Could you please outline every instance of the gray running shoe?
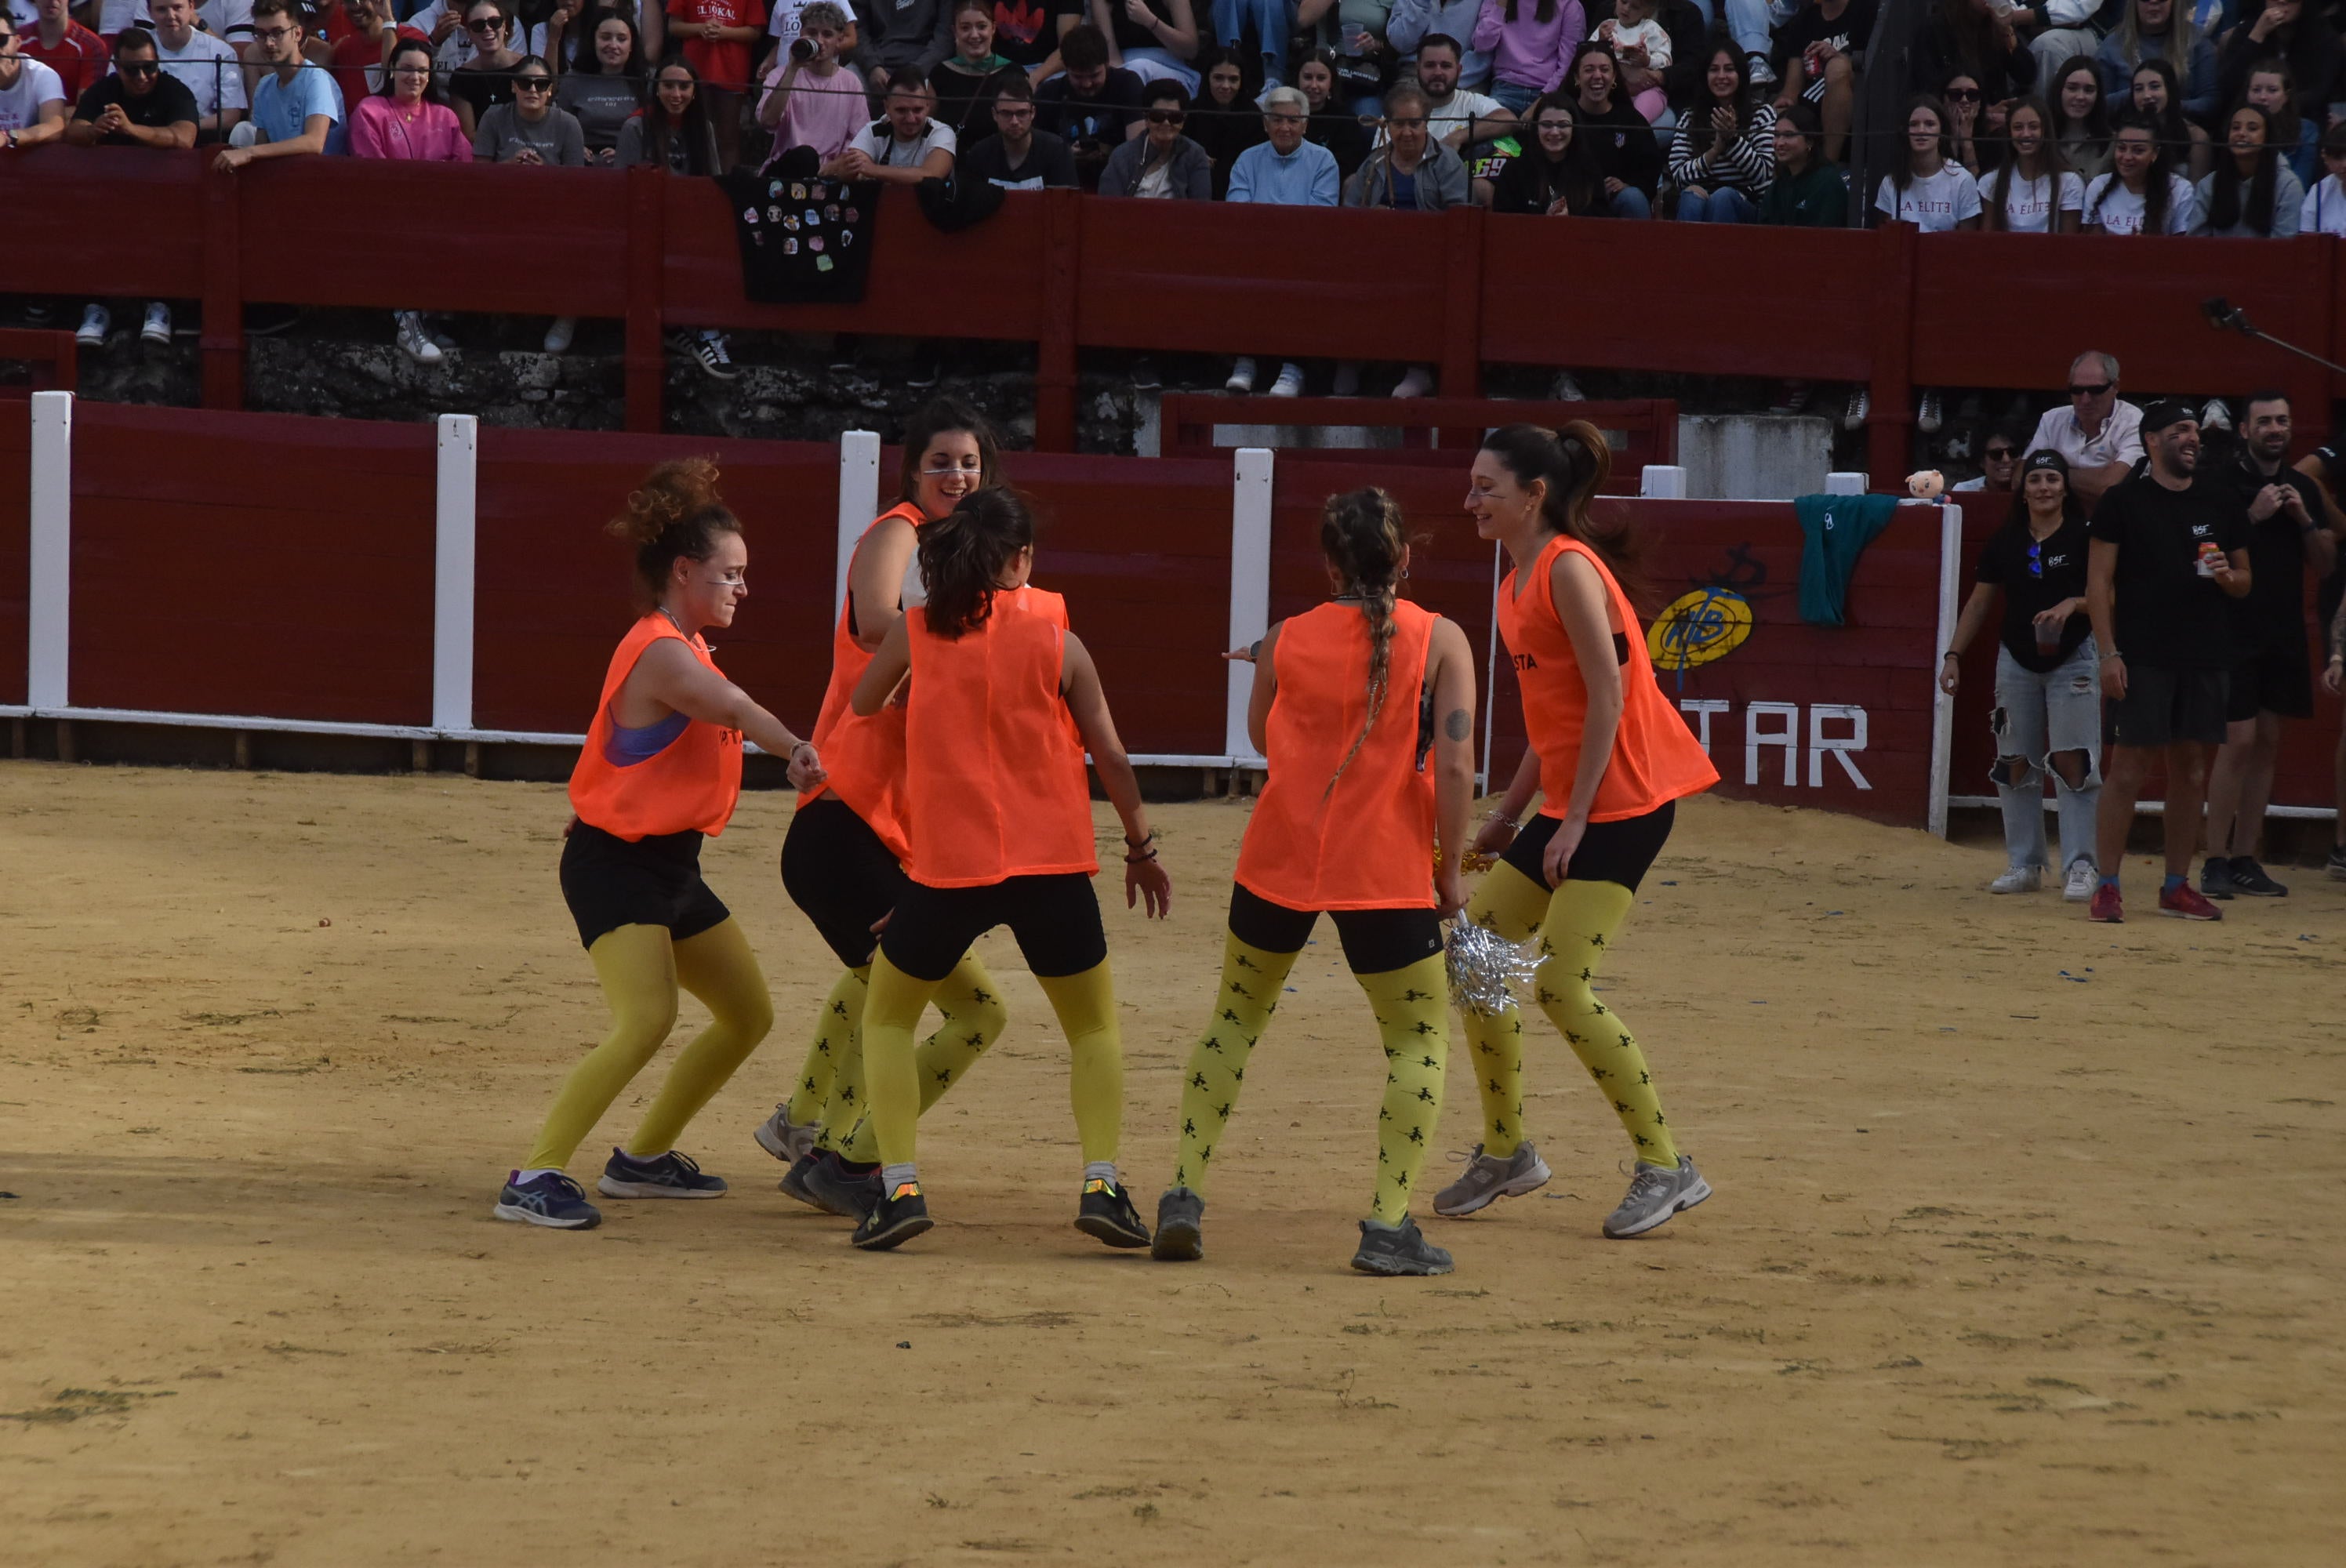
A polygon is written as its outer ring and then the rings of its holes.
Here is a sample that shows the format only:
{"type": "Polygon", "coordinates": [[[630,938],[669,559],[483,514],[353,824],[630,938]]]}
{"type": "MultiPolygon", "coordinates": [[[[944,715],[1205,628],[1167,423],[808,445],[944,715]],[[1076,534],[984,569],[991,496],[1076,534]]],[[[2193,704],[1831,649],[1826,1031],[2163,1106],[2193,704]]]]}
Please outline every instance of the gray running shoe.
{"type": "Polygon", "coordinates": [[[1467,1167],[1459,1178],[1438,1192],[1433,1203],[1435,1214],[1444,1217],[1459,1217],[1472,1214],[1502,1196],[1520,1196],[1536,1189],[1549,1181],[1552,1173],[1528,1140],[1524,1140],[1511,1156],[1504,1159],[1485,1155],[1480,1143],[1470,1156],[1453,1153],[1452,1159],[1464,1159],[1467,1167]]]}
{"type": "Polygon", "coordinates": [[[2229,870],[2235,893],[2255,897],[2288,897],[2289,889],[2272,879],[2253,857],[2239,856],[2231,858],[2229,870]]]}
{"type": "Polygon", "coordinates": [[[1151,1248],[1152,1257],[1158,1260],[1178,1261],[1198,1260],[1202,1256],[1201,1232],[1203,1200],[1196,1192],[1185,1186],[1170,1187],[1161,1196],[1151,1248]]]}
{"type": "Polygon", "coordinates": [[[1391,1277],[1446,1275],[1454,1271],[1451,1253],[1426,1241],[1413,1217],[1408,1217],[1397,1230],[1388,1230],[1364,1220],[1359,1223],[1362,1239],[1352,1261],[1352,1268],[1365,1273],[1391,1277]]]}
{"type": "Polygon", "coordinates": [[[815,1205],[842,1217],[859,1221],[876,1206],[881,1196],[880,1166],[876,1163],[858,1166],[833,1152],[817,1150],[811,1165],[799,1173],[801,1185],[815,1205]]]}
{"type": "Polygon", "coordinates": [[[777,1105],[773,1114],[754,1130],[753,1135],[760,1146],[778,1160],[791,1164],[812,1151],[820,1128],[820,1123],[796,1125],[788,1117],[788,1101],[777,1105]]]}
{"type": "Polygon", "coordinates": [[[1626,1197],[1603,1225],[1603,1234],[1609,1238],[1627,1238],[1656,1228],[1679,1212],[1705,1201],[1713,1191],[1688,1157],[1681,1155],[1676,1169],[1644,1164],[1637,1165],[1626,1197]]]}

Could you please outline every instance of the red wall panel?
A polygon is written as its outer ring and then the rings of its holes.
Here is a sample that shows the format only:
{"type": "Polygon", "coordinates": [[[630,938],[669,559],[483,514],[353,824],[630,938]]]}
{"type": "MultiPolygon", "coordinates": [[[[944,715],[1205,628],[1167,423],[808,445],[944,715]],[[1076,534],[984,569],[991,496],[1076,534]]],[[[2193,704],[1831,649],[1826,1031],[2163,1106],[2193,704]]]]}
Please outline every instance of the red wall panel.
{"type": "Polygon", "coordinates": [[[204,259],[199,161],[213,152],[109,148],[82,152],[51,144],[36,156],[11,159],[5,173],[8,236],[7,289],[15,293],[65,293],[73,299],[114,295],[186,300],[199,295],[204,259]]]}
{"type": "Polygon", "coordinates": [[[422,724],[430,722],[434,437],[431,427],[132,407],[81,401],[75,416],[70,696],[76,706],[325,720],[422,724]]]}
{"type": "Polygon", "coordinates": [[[28,614],[28,503],[30,426],[29,401],[0,401],[0,703],[21,705],[27,697],[26,643],[28,614]]]}

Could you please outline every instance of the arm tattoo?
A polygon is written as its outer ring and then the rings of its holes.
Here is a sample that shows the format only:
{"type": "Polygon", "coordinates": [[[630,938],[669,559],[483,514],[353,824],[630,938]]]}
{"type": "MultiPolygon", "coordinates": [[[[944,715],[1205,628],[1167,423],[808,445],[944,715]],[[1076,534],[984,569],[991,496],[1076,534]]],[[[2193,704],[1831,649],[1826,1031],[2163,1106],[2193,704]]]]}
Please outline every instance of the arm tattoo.
{"type": "Polygon", "coordinates": [[[1446,738],[1453,742],[1464,742],[1469,739],[1471,735],[1471,719],[1468,711],[1464,708],[1454,708],[1446,715],[1443,723],[1443,728],[1446,738]]]}

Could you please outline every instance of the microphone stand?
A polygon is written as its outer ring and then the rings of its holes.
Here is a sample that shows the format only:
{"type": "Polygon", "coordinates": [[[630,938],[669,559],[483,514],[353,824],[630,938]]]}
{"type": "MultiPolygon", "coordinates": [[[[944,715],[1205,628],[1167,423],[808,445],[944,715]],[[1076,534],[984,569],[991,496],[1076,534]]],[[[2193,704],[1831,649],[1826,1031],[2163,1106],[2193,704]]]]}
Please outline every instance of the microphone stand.
{"type": "Polygon", "coordinates": [[[2230,305],[2227,300],[2220,297],[2204,300],[2201,308],[2210,325],[2219,331],[2236,331],[2245,337],[2263,341],[2321,366],[2338,375],[2346,376],[2346,367],[2256,328],[2249,321],[2243,310],[2230,305]]]}

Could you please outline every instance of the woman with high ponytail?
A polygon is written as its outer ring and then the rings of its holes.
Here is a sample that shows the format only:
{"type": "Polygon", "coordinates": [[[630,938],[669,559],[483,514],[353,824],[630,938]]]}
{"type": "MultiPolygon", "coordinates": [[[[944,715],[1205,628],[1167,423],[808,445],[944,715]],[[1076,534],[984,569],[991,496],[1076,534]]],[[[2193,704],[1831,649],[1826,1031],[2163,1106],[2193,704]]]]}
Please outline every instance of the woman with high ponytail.
{"type": "Polygon", "coordinates": [[[701,631],[729,626],[747,591],[748,554],[738,520],[719,496],[715,463],[694,458],[655,467],[607,530],[633,547],[639,597],[647,606],[614,653],[568,791],[574,809],[560,863],[561,889],[615,1019],[610,1033],[568,1074],[524,1165],[513,1171],[493,1212],[497,1218],[557,1228],[592,1228],[601,1216],[563,1168],[621,1092],[660,1047],[676,1023],[679,985],[709,1007],[712,1021],[682,1052],[631,1140],[613,1152],[597,1186],[605,1196],[699,1199],[722,1196],[728,1185],[672,1147],[684,1127],[748,1056],[772,1025],[767,986],[740,927],[700,876],[701,841],[722,832],[739,798],[743,738],[787,760],[792,783],[812,788],[825,778],[817,751],[719,673],[701,631]]]}
{"type": "Polygon", "coordinates": [[[1451,1255],[1427,1243],[1408,1211],[1440,1115],[1449,1022],[1440,923],[1464,904],[1461,869],[1474,793],[1474,673],[1471,646],[1458,626],[1399,596],[1411,557],[1402,510],[1387,493],[1372,487],[1329,499],[1320,530],[1331,598],[1315,608],[1274,625],[1254,648],[1235,654],[1256,666],[1248,717],[1250,742],[1269,759],[1268,779],[1245,831],[1230,900],[1220,987],[1185,1074],[1174,1185],[1161,1196],[1153,1255],[1167,1261],[1199,1258],[1206,1182],[1250,1057],[1321,911],[1331,915],[1349,965],[1378,1023],[1388,1073],[1377,1129],[1379,1157],[1372,1198],[1352,1266],[1380,1276],[1447,1274],[1451,1255]]]}
{"type": "Polygon", "coordinates": [[[912,1033],[933,994],[979,936],[1006,924],[1070,1045],[1070,1091],[1085,1165],[1075,1225],[1111,1247],[1146,1247],[1150,1237],[1117,1175],[1123,1099],[1120,1033],[1094,876],[1097,870],[1085,750],[1125,829],[1127,907],[1145,897],[1149,916],[1167,912],[1170,891],[1130,762],[1119,739],[1090,656],[1061,617],[1035,611],[1025,593],[1034,560],[1032,515],[1023,499],[1006,489],[978,489],[920,535],[919,554],[927,596],[893,623],[852,691],[853,712],[869,717],[901,699],[905,738],[904,791],[910,825],[907,883],[886,924],[872,968],[862,1035],[871,1124],[882,1166],[880,1195],[851,1239],[860,1249],[889,1249],[932,1227],[914,1161],[923,1076],[912,1033]]]}
{"type": "MultiPolygon", "coordinates": [[[[1467,918],[1514,942],[1541,937],[1537,1003],[1573,1049],[1631,1138],[1637,1162],[1627,1195],[1603,1225],[1607,1237],[1640,1235],[1708,1197],[1711,1188],[1677,1146],[1643,1054],[1621,1019],[1594,997],[1590,983],[1617,936],[1642,878],[1667,841],[1678,799],[1708,789],[1719,776],[1655,678],[1627,581],[1635,584],[1636,536],[1596,520],[1591,504],[1611,471],[1604,434],[1584,421],[1554,432],[1521,423],[1492,432],[1474,459],[1465,506],[1482,537],[1501,543],[1514,565],[1498,591],[1498,626],[1517,673],[1528,750],[1474,845],[1476,855],[1500,855],[1467,908],[1467,918]],[[1535,795],[1545,797],[1529,827],[1517,822],[1535,795]]],[[[1486,1128],[1461,1176],[1434,1197],[1435,1213],[1455,1218],[1544,1185],[1551,1176],[1523,1128],[1523,1025],[1513,1005],[1495,1015],[1467,1014],[1486,1128]]]]}

